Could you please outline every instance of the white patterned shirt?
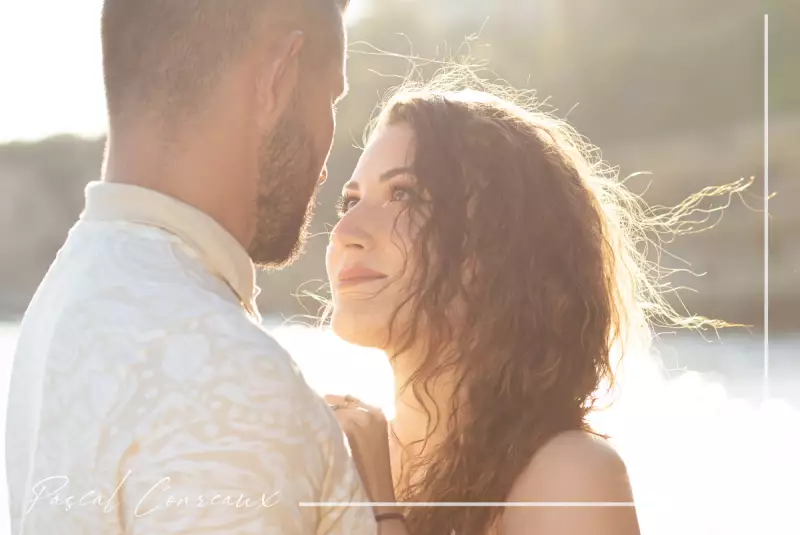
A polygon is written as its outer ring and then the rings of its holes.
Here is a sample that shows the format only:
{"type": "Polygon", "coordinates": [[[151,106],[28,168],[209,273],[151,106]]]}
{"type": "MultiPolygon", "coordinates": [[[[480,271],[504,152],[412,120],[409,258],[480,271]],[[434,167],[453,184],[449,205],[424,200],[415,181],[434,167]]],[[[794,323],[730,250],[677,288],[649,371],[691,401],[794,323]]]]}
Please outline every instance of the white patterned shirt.
{"type": "Polygon", "coordinates": [[[310,506],[312,502],[363,502],[368,501],[340,428],[325,402],[309,388],[292,359],[262,328],[254,297],[258,294],[252,261],[237,241],[209,216],[175,199],[142,187],[94,181],[86,189],[86,206],[35,295],[22,322],[12,374],[7,422],[7,467],[13,535],[172,535],[176,534],[277,535],[373,535],[378,531],[370,507],[310,506]]]}

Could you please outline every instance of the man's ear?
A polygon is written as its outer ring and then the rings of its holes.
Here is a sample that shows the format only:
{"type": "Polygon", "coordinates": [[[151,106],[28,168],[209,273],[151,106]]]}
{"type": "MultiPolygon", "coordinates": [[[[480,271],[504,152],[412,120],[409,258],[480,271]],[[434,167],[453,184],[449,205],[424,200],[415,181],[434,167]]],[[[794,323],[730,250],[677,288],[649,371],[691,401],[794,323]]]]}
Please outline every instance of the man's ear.
{"type": "Polygon", "coordinates": [[[305,35],[301,30],[295,30],[277,40],[274,44],[270,55],[258,79],[258,97],[260,114],[264,121],[268,122],[282,111],[289,101],[297,85],[300,71],[300,51],[304,45],[305,35]]]}

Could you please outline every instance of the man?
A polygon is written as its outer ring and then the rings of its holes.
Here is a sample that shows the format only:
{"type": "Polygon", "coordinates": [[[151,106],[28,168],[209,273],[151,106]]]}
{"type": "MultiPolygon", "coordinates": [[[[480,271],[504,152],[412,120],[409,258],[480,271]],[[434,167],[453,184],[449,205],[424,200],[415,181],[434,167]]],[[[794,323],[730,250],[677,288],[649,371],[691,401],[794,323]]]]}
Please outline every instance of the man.
{"type": "Polygon", "coordinates": [[[345,92],[343,0],[178,0],[105,0],[102,22],[103,55],[110,133],[102,181],[87,186],[85,209],[29,306],[21,327],[9,401],[7,458],[14,535],[297,534],[374,534],[377,527],[369,507],[305,507],[303,502],[367,501],[341,431],[330,409],[309,388],[287,354],[261,329],[253,265],[280,267],[290,262],[301,248],[317,186],[323,181],[334,129],[334,103],[345,92]]]}

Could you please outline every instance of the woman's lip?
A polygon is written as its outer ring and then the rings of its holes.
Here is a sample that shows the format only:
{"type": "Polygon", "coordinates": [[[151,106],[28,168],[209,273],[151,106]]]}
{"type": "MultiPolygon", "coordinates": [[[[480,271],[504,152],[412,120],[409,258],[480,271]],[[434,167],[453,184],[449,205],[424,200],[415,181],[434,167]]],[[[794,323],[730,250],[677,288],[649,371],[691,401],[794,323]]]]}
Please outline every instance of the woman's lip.
{"type": "Polygon", "coordinates": [[[339,275],[338,280],[339,286],[346,285],[348,286],[360,284],[386,278],[387,276],[384,274],[370,269],[358,267],[343,269],[339,275]]]}
{"type": "Polygon", "coordinates": [[[353,278],[343,281],[339,281],[338,288],[340,290],[351,288],[364,284],[380,280],[386,277],[366,277],[364,278],[353,278]]]}

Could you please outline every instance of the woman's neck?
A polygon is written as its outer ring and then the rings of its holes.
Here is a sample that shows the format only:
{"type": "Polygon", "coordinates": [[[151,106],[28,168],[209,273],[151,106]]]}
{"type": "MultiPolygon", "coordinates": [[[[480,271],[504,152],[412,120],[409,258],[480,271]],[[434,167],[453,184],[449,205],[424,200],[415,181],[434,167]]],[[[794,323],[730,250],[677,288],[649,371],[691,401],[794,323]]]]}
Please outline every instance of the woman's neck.
{"type": "Polygon", "coordinates": [[[429,454],[444,440],[452,413],[451,401],[455,388],[454,374],[446,372],[429,384],[427,395],[423,389],[419,389],[420,399],[417,398],[409,381],[418,368],[422,352],[412,353],[408,352],[391,359],[391,363],[395,380],[395,415],[392,426],[399,450],[393,462],[393,471],[398,478],[401,460],[429,454]]]}

